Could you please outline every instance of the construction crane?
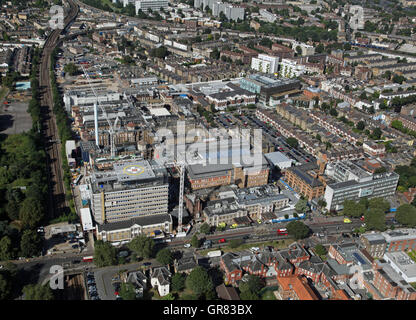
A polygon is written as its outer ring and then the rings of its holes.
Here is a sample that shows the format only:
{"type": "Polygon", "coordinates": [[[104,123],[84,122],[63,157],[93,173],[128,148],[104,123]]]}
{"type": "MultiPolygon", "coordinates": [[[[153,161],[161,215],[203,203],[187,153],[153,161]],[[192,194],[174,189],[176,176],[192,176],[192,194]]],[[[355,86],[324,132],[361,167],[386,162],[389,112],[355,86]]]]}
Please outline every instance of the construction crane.
{"type": "MultiPolygon", "coordinates": [[[[103,114],[108,123],[109,127],[110,141],[110,150],[111,158],[115,158],[115,145],[114,141],[115,125],[116,127],[118,120],[118,116],[116,119],[114,125],[111,122],[108,117],[108,115],[104,107],[99,103],[99,99],[97,94],[92,86],[90,78],[88,74],[82,65],[81,64],[81,68],[86,78],[93,93],[97,100],[96,105],[94,105],[95,119],[95,126],[97,132],[98,129],[98,117],[96,107],[97,104],[100,107],[103,114]]],[[[96,136],[98,136],[98,131],[97,133],[96,131],[96,136]]],[[[98,141],[95,142],[98,143],[98,141]]]]}

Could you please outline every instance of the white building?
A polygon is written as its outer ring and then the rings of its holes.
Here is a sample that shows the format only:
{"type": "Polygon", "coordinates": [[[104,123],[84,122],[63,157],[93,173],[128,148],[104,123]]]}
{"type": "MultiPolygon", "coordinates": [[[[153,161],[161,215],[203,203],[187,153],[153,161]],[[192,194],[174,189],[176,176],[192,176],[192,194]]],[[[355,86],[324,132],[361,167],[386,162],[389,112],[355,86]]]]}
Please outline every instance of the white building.
{"type": "Polygon", "coordinates": [[[263,54],[259,54],[257,58],[253,57],[252,59],[251,68],[259,72],[272,74],[277,73],[278,69],[279,57],[276,57],[268,55],[263,54]]]}
{"type": "Polygon", "coordinates": [[[81,208],[80,210],[82,226],[84,232],[87,231],[91,231],[95,229],[93,225],[90,209],[88,208],[81,208]]]}
{"type": "Polygon", "coordinates": [[[416,282],[416,263],[410,258],[406,252],[402,251],[392,252],[385,253],[383,257],[391,266],[403,279],[409,283],[416,282]]]}
{"type": "Polygon", "coordinates": [[[136,0],[135,5],[136,10],[136,14],[138,14],[139,10],[146,12],[150,9],[154,12],[156,11],[158,12],[162,8],[167,11],[169,1],[167,0],[136,0]]]}
{"type": "Polygon", "coordinates": [[[265,9],[260,9],[259,12],[260,15],[269,22],[271,23],[275,22],[277,18],[275,14],[272,13],[265,9]]]}
{"type": "Polygon", "coordinates": [[[282,59],[281,63],[280,64],[280,71],[279,73],[280,77],[289,78],[297,77],[305,73],[305,69],[304,65],[298,64],[295,60],[289,59],[282,59]]]}
{"type": "Polygon", "coordinates": [[[152,287],[157,287],[158,292],[160,296],[166,296],[170,291],[170,282],[171,274],[169,270],[165,267],[159,267],[153,269],[151,275],[151,283],[152,287]]]}
{"type": "Polygon", "coordinates": [[[399,178],[398,174],[394,172],[388,172],[377,174],[372,174],[351,161],[339,161],[327,166],[325,173],[336,181],[335,183],[328,184],[325,190],[324,198],[327,204],[326,208],[328,211],[333,210],[341,210],[343,207],[343,202],[346,200],[350,200],[357,201],[365,197],[369,199],[377,197],[383,198],[394,195],[399,178]]]}
{"type": "Polygon", "coordinates": [[[278,167],[282,170],[288,168],[292,166],[293,160],[285,156],[283,153],[279,152],[271,152],[273,153],[268,153],[264,155],[266,158],[273,166],[278,167]]]}

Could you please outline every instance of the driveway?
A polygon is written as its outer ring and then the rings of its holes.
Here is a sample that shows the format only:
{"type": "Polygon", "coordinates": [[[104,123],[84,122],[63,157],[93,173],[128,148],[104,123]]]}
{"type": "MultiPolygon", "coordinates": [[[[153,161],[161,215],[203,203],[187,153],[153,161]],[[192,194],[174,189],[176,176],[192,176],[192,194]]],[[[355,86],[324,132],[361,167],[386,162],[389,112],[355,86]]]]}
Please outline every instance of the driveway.
{"type": "Polygon", "coordinates": [[[157,261],[152,259],[148,261],[142,261],[137,263],[133,263],[128,265],[116,266],[112,266],[93,270],[96,282],[97,291],[101,300],[116,300],[112,283],[112,278],[122,270],[132,271],[136,271],[141,269],[141,265],[145,262],[151,262],[151,267],[161,266],[157,261]]]}

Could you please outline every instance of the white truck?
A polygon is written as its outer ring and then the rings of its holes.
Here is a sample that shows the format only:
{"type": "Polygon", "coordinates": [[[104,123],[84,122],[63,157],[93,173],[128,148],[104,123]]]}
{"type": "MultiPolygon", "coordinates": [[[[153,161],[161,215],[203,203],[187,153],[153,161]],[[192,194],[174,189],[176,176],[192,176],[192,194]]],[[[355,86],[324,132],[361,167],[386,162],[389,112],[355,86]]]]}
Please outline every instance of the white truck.
{"type": "Polygon", "coordinates": [[[215,251],[211,251],[207,253],[207,256],[211,258],[214,257],[220,257],[222,255],[222,251],[220,250],[213,250],[215,251]]]}
{"type": "Polygon", "coordinates": [[[186,237],[187,233],[186,235],[186,232],[179,232],[176,234],[176,238],[185,237],[186,237]]]}

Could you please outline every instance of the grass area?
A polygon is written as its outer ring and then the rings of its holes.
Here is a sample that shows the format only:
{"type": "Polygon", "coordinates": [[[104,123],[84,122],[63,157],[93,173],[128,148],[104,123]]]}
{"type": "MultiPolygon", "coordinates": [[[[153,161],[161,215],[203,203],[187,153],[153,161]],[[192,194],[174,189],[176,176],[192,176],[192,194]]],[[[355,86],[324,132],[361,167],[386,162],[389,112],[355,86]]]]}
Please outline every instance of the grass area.
{"type": "Polygon", "coordinates": [[[273,291],[269,291],[271,290],[267,291],[262,295],[261,299],[264,300],[277,300],[275,295],[274,295],[273,291]]]}
{"type": "Polygon", "coordinates": [[[416,289],[416,282],[413,282],[409,284],[411,285],[411,286],[416,289]]]}
{"type": "Polygon", "coordinates": [[[273,292],[278,290],[278,286],[269,286],[271,287],[266,287],[261,290],[260,289],[259,295],[261,298],[261,300],[277,300],[276,297],[273,292]]]}
{"type": "Polygon", "coordinates": [[[407,253],[411,259],[415,262],[416,262],[416,253],[413,249],[412,251],[408,251],[407,253]]]}
{"type": "Polygon", "coordinates": [[[220,248],[203,250],[199,251],[198,253],[202,255],[206,255],[208,252],[213,251],[220,250],[224,252],[229,252],[242,251],[248,249],[252,247],[257,247],[261,248],[263,246],[271,246],[275,248],[280,249],[287,248],[290,244],[294,242],[294,240],[292,239],[286,239],[284,240],[278,240],[262,242],[254,243],[246,243],[239,246],[235,248],[230,248],[229,246],[225,246],[220,248]]]}

